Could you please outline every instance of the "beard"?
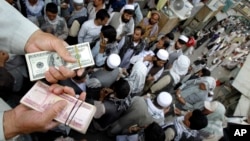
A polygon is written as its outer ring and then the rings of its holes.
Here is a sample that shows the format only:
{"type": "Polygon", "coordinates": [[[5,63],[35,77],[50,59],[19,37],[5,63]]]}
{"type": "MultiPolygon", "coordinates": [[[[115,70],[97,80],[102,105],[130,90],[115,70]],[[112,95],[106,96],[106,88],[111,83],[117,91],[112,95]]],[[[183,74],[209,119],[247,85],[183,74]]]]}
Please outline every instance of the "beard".
{"type": "Polygon", "coordinates": [[[126,19],[125,19],[123,15],[122,16],[121,18],[122,22],[127,23],[130,21],[126,19]]]}

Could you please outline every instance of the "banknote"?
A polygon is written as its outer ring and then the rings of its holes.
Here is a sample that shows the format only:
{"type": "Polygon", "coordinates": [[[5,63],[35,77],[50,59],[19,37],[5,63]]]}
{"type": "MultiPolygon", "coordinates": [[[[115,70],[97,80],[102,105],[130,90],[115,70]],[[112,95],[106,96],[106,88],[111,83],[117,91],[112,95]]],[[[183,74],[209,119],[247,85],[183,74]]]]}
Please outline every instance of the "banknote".
{"type": "Polygon", "coordinates": [[[40,112],[44,112],[49,106],[58,101],[63,100],[67,101],[67,107],[54,119],[57,121],[63,124],[67,125],[73,129],[85,134],[91,121],[96,111],[96,107],[94,106],[67,94],[57,95],[54,94],[49,91],[49,86],[44,83],[40,81],[39,81],[35,83],[35,84],[25,95],[21,100],[20,103],[21,103],[35,110],[40,112]]]}
{"type": "Polygon", "coordinates": [[[26,60],[28,68],[30,80],[33,81],[41,79],[45,77],[45,73],[49,68],[51,66],[57,68],[60,66],[64,66],[72,70],[73,70],[90,66],[94,65],[94,62],[89,43],[82,43],[80,44],[74,45],[67,47],[67,49],[71,55],[73,57],[77,59],[78,60],[74,63],[65,62],[56,52],[43,51],[34,53],[29,53],[25,55],[26,60]]]}

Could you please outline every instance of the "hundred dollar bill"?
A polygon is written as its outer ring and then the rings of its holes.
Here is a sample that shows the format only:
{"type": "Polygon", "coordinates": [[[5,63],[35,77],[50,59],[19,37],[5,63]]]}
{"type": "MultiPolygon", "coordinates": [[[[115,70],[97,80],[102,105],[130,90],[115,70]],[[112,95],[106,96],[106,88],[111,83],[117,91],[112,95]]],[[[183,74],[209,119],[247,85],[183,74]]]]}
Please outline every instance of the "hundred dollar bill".
{"type": "Polygon", "coordinates": [[[31,108],[40,112],[44,112],[48,106],[49,106],[56,102],[60,100],[66,100],[68,103],[67,107],[55,118],[55,120],[63,124],[67,125],[73,129],[85,134],[92,119],[96,111],[96,107],[85,102],[77,99],[75,97],[65,94],[60,95],[56,95],[50,92],[49,90],[49,86],[44,83],[40,81],[38,81],[25,95],[21,100],[20,103],[21,103],[31,108]]]}
{"type": "Polygon", "coordinates": [[[29,72],[29,76],[31,81],[33,81],[41,79],[45,77],[45,73],[49,68],[51,66],[58,68],[60,66],[64,66],[72,70],[73,70],[94,65],[94,62],[89,43],[84,43],[80,44],[74,45],[67,47],[67,49],[73,58],[74,56],[77,60],[77,62],[73,63],[66,62],[55,52],[44,51],[33,53],[26,54],[25,56],[29,72]]]}

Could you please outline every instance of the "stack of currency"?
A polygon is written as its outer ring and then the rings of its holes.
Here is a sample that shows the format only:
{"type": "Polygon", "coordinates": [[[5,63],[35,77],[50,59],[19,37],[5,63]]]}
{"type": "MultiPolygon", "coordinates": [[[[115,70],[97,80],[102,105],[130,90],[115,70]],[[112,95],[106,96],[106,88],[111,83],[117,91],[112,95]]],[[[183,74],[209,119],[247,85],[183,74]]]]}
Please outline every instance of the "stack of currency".
{"type": "Polygon", "coordinates": [[[94,65],[94,61],[89,44],[90,43],[84,43],[80,44],[74,45],[67,47],[67,49],[73,58],[74,56],[77,60],[77,62],[73,63],[66,62],[55,52],[44,51],[33,53],[26,54],[25,56],[28,68],[30,80],[33,81],[41,79],[45,77],[45,73],[51,66],[57,68],[60,66],[64,66],[72,70],[73,70],[90,66],[94,65]]]}
{"type": "Polygon", "coordinates": [[[96,111],[96,107],[85,102],[81,100],[79,100],[72,96],[65,94],[60,95],[56,95],[50,92],[49,90],[49,86],[44,83],[40,81],[38,81],[25,95],[21,100],[20,103],[21,103],[35,110],[40,112],[44,112],[48,106],[49,106],[58,101],[62,100],[66,100],[68,104],[67,105],[65,109],[55,118],[55,120],[63,124],[67,125],[73,129],[85,134],[92,119],[96,111]]]}

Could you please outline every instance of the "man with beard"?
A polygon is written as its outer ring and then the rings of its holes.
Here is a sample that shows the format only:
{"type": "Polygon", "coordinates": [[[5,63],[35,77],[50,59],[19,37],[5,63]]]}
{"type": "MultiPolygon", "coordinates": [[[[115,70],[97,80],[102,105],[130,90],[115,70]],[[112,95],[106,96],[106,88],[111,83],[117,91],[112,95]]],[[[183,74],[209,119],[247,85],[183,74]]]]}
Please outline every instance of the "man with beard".
{"type": "Polygon", "coordinates": [[[149,18],[145,17],[139,24],[145,31],[145,34],[143,36],[144,39],[147,38],[147,42],[151,42],[156,40],[158,35],[159,25],[158,27],[158,22],[160,18],[160,13],[156,11],[152,11],[151,13],[151,17],[149,18]]]}
{"type": "Polygon", "coordinates": [[[60,17],[58,14],[58,9],[56,4],[51,2],[52,3],[48,3],[45,8],[45,14],[44,16],[40,16],[35,19],[34,22],[41,30],[45,32],[50,33],[63,40],[67,38],[68,34],[68,29],[67,24],[64,18],[60,17]]]}
{"type": "Polygon", "coordinates": [[[106,8],[105,4],[105,0],[95,0],[92,2],[88,3],[87,9],[88,11],[89,16],[88,14],[88,20],[96,18],[95,17],[97,12],[101,9],[105,9],[106,8]]]}
{"type": "Polygon", "coordinates": [[[139,26],[137,26],[136,28],[135,26],[134,34],[132,35],[127,35],[122,38],[118,45],[119,55],[121,58],[121,62],[120,67],[128,69],[130,69],[130,60],[134,55],[138,55],[141,51],[142,52],[146,45],[145,40],[144,40],[141,38],[144,33],[143,29],[139,26]]]}
{"type": "Polygon", "coordinates": [[[129,35],[133,34],[134,24],[133,16],[134,14],[134,5],[125,5],[124,7],[124,11],[122,12],[112,12],[110,17],[111,17],[108,23],[108,24],[112,26],[116,29],[117,33],[117,40],[121,40],[123,36],[128,35],[129,35]]]}
{"type": "Polygon", "coordinates": [[[174,46],[170,46],[167,50],[169,53],[169,60],[167,64],[165,66],[166,69],[170,68],[175,60],[181,55],[183,54],[182,49],[183,46],[187,43],[189,39],[184,35],[180,35],[178,39],[175,43],[174,46]]]}

